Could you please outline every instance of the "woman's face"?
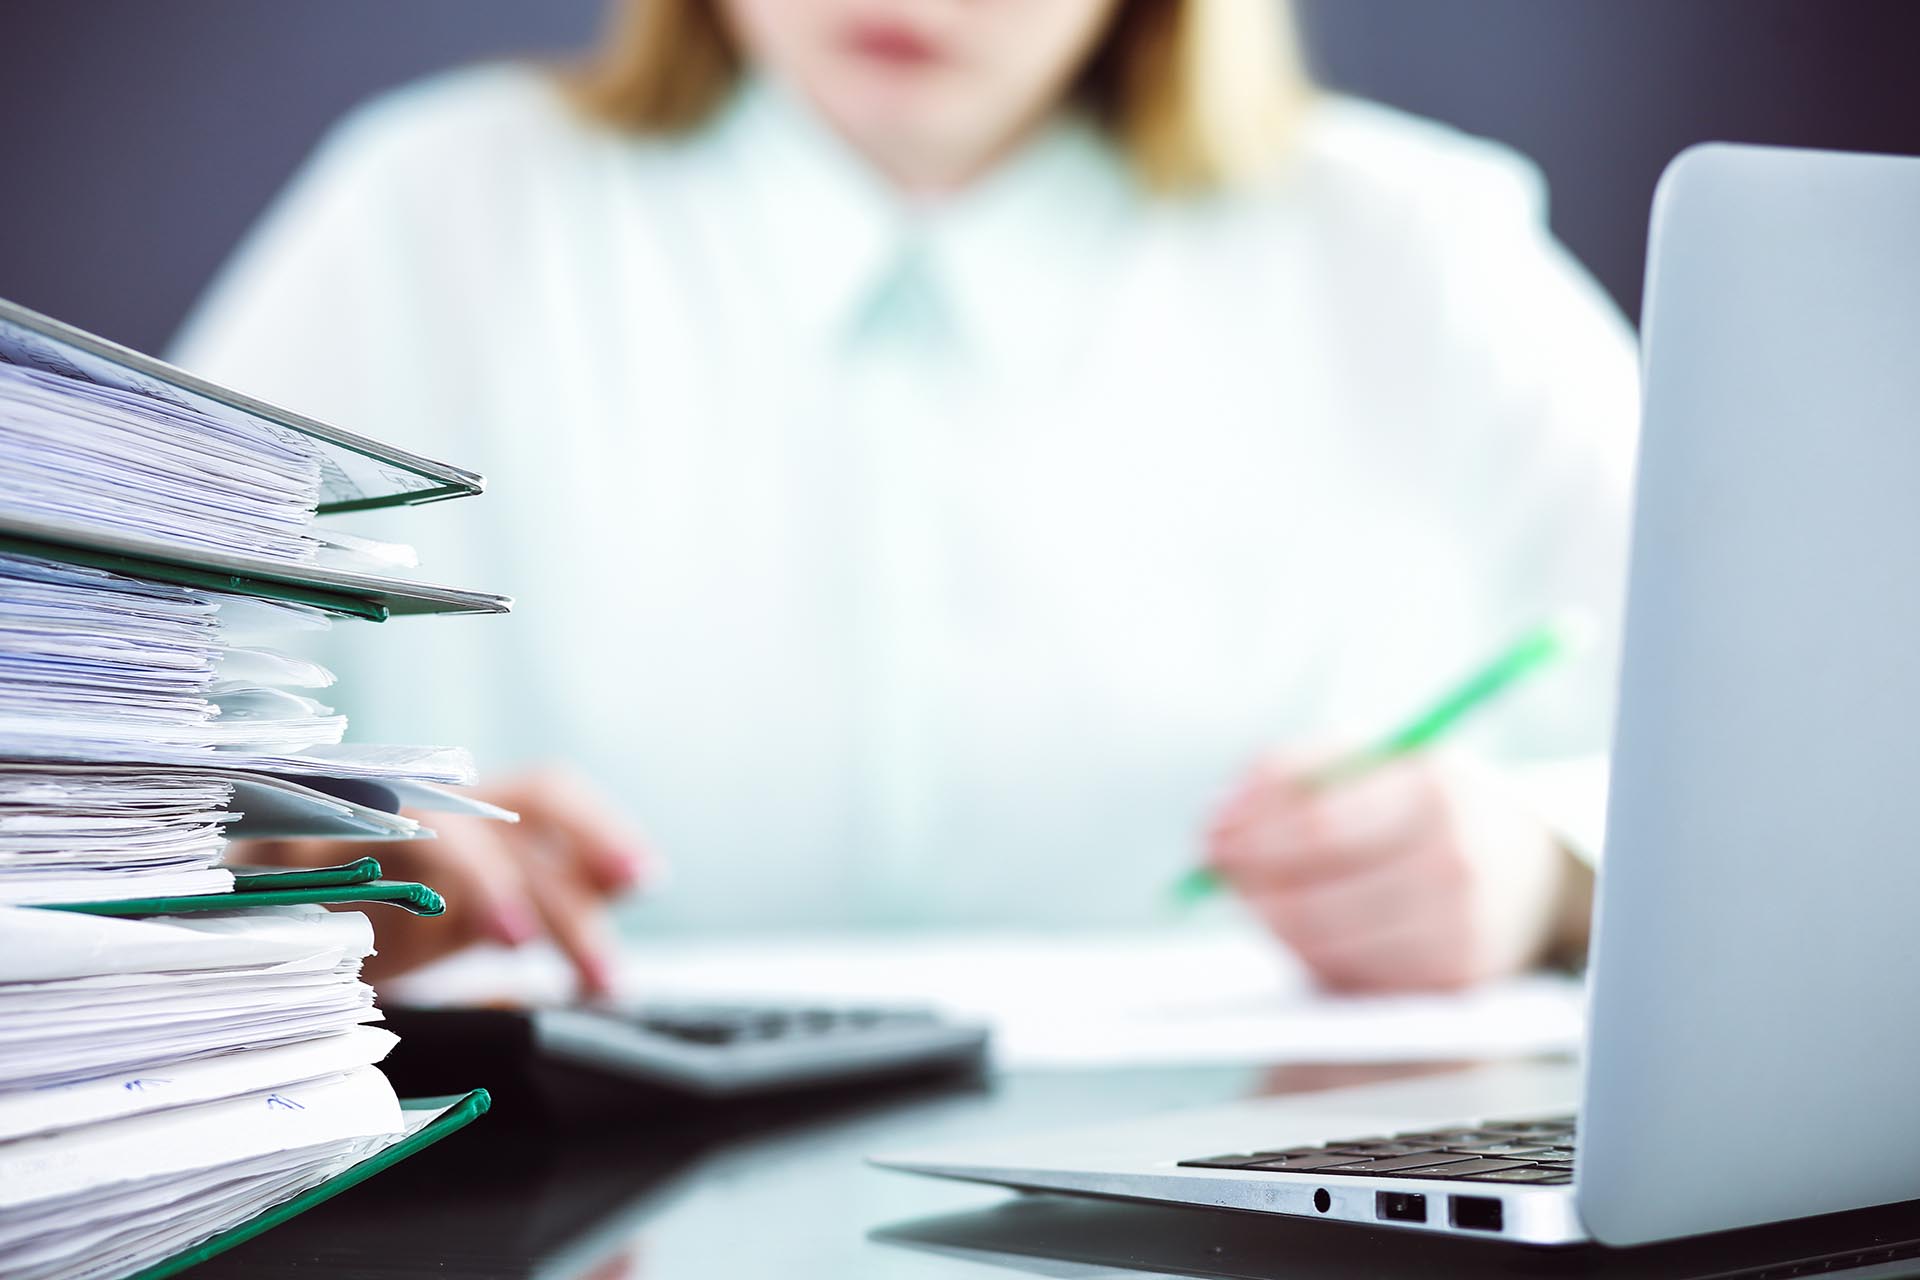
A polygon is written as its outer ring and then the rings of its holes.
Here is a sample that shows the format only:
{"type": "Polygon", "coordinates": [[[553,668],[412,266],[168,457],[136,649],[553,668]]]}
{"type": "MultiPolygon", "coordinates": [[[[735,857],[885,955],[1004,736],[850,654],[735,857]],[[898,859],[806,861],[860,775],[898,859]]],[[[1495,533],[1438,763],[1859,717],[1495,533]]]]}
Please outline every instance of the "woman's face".
{"type": "Polygon", "coordinates": [[[727,20],[751,60],[800,92],[850,143],[897,182],[912,190],[937,191],[961,185],[992,164],[1057,104],[1110,20],[1117,0],[720,0],[727,20]]]}

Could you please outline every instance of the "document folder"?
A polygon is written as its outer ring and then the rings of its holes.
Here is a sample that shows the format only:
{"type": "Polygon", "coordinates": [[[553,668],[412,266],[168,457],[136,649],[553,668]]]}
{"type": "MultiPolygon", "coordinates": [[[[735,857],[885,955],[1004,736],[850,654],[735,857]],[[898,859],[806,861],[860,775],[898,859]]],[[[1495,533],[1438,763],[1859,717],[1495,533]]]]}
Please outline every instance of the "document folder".
{"type": "MultiPolygon", "coordinates": [[[[277,886],[275,873],[255,873],[248,878],[257,886],[220,893],[143,898],[94,902],[39,904],[43,909],[75,912],[99,916],[140,917],[306,904],[387,903],[424,917],[440,916],[446,910],[443,897],[422,883],[381,879],[352,880],[342,883],[300,883],[315,875],[310,869],[285,873],[296,883],[277,886]]],[[[357,868],[359,864],[347,864],[346,870],[357,868]]]]}
{"type": "MultiPolygon", "coordinates": [[[[22,449],[45,449],[49,420],[75,412],[109,430],[181,429],[181,423],[198,423],[208,440],[230,430],[238,439],[302,436],[312,471],[305,476],[308,521],[313,515],[417,503],[480,493],[484,482],[478,475],[273,406],[0,298],[0,364],[22,437],[14,443],[22,449]],[[119,416],[130,405],[140,406],[132,428],[119,416]]],[[[378,621],[392,615],[426,613],[505,613],[511,606],[507,597],[393,577],[377,566],[313,563],[276,542],[183,545],[125,521],[87,519],[87,511],[64,512],[31,503],[0,515],[0,551],[47,557],[181,585],[257,595],[378,621]]],[[[23,480],[37,500],[55,500],[23,480]]],[[[155,453],[175,466],[178,453],[155,453]]]]}
{"type": "Polygon", "coordinates": [[[442,614],[502,614],[511,610],[511,597],[317,565],[290,565],[237,552],[211,553],[184,550],[168,544],[53,520],[15,515],[0,515],[0,550],[44,557],[148,579],[309,605],[341,615],[379,622],[393,615],[442,614]]]}
{"type": "Polygon", "coordinates": [[[481,476],[339,428],[220,386],[173,366],[0,298],[0,361],[137,393],[219,418],[263,420],[305,435],[322,446],[325,467],[319,512],[327,513],[411,504],[479,494],[485,486],[481,476]]]}
{"type": "Polygon", "coordinates": [[[424,1124],[389,1146],[322,1183],[266,1211],[195,1246],[134,1274],[129,1280],[164,1280],[226,1251],[322,1203],[394,1165],[472,1122],[491,1107],[491,1096],[483,1088],[461,1096],[401,1100],[402,1110],[413,1115],[431,1114],[424,1124]]]}
{"type": "Polygon", "coordinates": [[[170,1277],[319,1203],[466,1125],[491,1105],[487,1092],[402,1103],[377,1065],[395,1038],[365,1023],[380,1016],[360,969],[375,940],[367,914],[323,910],[333,904],[387,903],[421,916],[443,915],[446,902],[427,885],[386,878],[374,857],[314,868],[224,867],[231,838],[416,839],[430,834],[417,810],[515,819],[497,806],[439,788],[473,782],[472,760],[458,749],[345,743],[345,718],[302,692],[331,682],[318,663],[250,642],[257,635],[322,627],[315,612],[376,621],[403,614],[508,612],[507,597],[395,577],[411,549],[321,527],[319,515],[479,494],[480,476],[279,408],[0,299],[0,622],[12,639],[0,679],[0,918],[0,1273],[170,1277]]]}
{"type": "Polygon", "coordinates": [[[346,863],[323,867],[282,869],[270,867],[228,866],[234,875],[234,892],[245,892],[362,885],[378,881],[382,878],[382,867],[374,857],[363,857],[346,863]]]}

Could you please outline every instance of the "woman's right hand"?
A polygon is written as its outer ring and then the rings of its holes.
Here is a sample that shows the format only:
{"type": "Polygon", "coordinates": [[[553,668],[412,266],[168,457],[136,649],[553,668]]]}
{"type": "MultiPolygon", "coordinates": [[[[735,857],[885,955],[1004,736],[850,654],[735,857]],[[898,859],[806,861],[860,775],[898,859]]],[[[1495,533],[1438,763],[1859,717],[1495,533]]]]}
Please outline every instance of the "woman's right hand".
{"type": "Polygon", "coordinates": [[[1491,769],[1465,756],[1436,751],[1385,763],[1336,786],[1316,781],[1335,752],[1297,756],[1275,755],[1251,771],[1216,816],[1207,838],[1210,863],[1320,980],[1337,989],[1368,991],[1448,989],[1515,972],[1553,955],[1584,950],[1593,876],[1491,769]]]}
{"type": "Polygon", "coordinates": [[[584,995],[606,994],[612,989],[614,947],[605,919],[604,904],[653,880],[656,864],[641,838],[579,779],[565,771],[544,768],[477,789],[476,796],[520,814],[517,825],[449,813],[418,815],[438,838],[379,845],[323,840],[257,841],[235,847],[233,861],[293,867],[334,865],[373,852],[390,878],[417,880],[437,889],[447,901],[446,915],[429,919],[393,912],[376,921],[377,956],[368,959],[367,974],[374,979],[393,976],[480,941],[516,946],[549,936],[568,958],[584,995]]]}

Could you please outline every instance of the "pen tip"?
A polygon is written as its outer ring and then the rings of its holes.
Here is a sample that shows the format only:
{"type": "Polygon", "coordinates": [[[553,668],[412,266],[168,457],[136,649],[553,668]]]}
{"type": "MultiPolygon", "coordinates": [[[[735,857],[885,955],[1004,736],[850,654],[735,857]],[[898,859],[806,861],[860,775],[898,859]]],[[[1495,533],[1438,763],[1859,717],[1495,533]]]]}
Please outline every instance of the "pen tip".
{"type": "Polygon", "coordinates": [[[1546,626],[1556,646],[1567,656],[1577,656],[1588,652],[1596,641],[1598,627],[1591,611],[1583,608],[1568,608],[1556,613],[1546,626]]]}
{"type": "Polygon", "coordinates": [[[1175,904],[1183,907],[1191,905],[1211,895],[1222,885],[1219,877],[1210,867],[1195,867],[1184,874],[1171,886],[1171,897],[1175,904]]]}

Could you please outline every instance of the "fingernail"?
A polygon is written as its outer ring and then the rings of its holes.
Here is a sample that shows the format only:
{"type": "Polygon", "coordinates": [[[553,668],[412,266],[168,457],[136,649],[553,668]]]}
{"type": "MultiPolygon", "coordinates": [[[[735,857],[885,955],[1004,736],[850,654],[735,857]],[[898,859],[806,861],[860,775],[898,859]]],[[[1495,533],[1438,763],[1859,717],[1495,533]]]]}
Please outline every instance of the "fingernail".
{"type": "Polygon", "coordinates": [[[519,946],[531,941],[539,935],[540,930],[538,921],[528,907],[516,901],[509,901],[495,905],[489,913],[488,922],[489,933],[497,941],[509,946],[519,946]]]}
{"type": "Polygon", "coordinates": [[[613,974],[612,967],[604,956],[596,954],[581,957],[579,964],[583,990],[590,995],[607,995],[613,992],[613,974]]]}
{"type": "Polygon", "coordinates": [[[617,874],[623,887],[632,887],[650,879],[651,860],[645,853],[634,851],[619,851],[615,856],[617,874]]]}

